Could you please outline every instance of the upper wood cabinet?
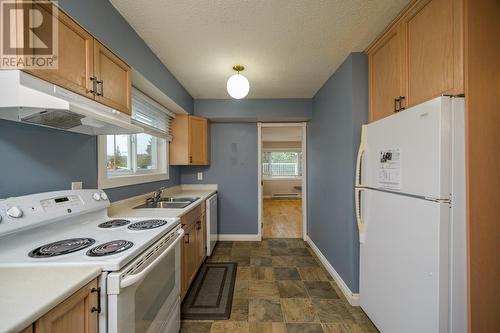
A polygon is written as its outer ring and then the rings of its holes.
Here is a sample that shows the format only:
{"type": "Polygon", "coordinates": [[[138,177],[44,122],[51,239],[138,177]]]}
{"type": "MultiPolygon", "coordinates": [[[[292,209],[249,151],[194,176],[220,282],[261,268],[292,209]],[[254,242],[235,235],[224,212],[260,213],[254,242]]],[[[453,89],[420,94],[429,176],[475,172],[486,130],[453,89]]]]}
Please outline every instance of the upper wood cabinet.
{"type": "MultiPolygon", "coordinates": [[[[94,61],[93,48],[94,38],[85,30],[67,15],[63,12],[59,10],[58,21],[58,43],[59,47],[58,56],[58,69],[40,69],[26,70],[26,72],[72,91],[90,98],[94,98],[91,79],[94,72],[94,61]]],[[[47,4],[36,4],[33,6],[42,11],[48,12],[47,4]]]]}
{"type": "Polygon", "coordinates": [[[173,139],[170,145],[170,165],[209,165],[208,132],[208,121],[204,118],[187,115],[176,115],[176,116],[172,123],[172,131],[173,139]]]}
{"type": "Polygon", "coordinates": [[[94,75],[96,80],[96,101],[104,104],[128,114],[131,114],[131,68],[123,61],[98,41],[94,39],[94,75]]]}
{"type": "Polygon", "coordinates": [[[98,303],[97,299],[99,295],[97,291],[97,280],[94,280],[47,313],[34,323],[34,333],[64,333],[68,332],[81,333],[98,333],[98,313],[97,309],[98,303]]]}
{"type": "Polygon", "coordinates": [[[433,98],[445,94],[456,95],[464,93],[463,76],[463,0],[418,0],[412,2],[407,8],[385,32],[366,50],[369,61],[370,122],[376,120],[433,98]]]}
{"type": "MultiPolygon", "coordinates": [[[[59,9],[58,14],[58,69],[30,69],[25,71],[44,80],[55,84],[106,105],[114,109],[127,114],[131,114],[131,67],[102,44],[69,16],[59,9]]],[[[48,5],[35,3],[33,6],[46,13],[50,13],[48,5]]]]}
{"type": "Polygon", "coordinates": [[[403,40],[402,25],[400,24],[393,27],[371,47],[369,55],[369,79],[370,109],[370,119],[373,121],[392,114],[395,107],[396,97],[403,95],[404,91],[403,86],[403,40]]]}
{"type": "Polygon", "coordinates": [[[405,70],[407,74],[406,98],[408,106],[416,105],[426,100],[445,94],[455,95],[464,93],[463,82],[463,55],[462,0],[424,0],[418,2],[403,16],[402,21],[406,42],[406,66],[405,70]]]}

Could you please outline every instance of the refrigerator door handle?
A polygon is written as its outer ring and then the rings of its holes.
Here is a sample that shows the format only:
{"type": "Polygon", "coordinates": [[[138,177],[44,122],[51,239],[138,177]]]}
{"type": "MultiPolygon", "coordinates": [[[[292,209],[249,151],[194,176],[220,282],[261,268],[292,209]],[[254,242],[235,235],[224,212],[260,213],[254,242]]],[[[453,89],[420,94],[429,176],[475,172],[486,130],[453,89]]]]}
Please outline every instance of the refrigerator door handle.
{"type": "Polygon", "coordinates": [[[365,151],[366,139],[366,125],[361,126],[361,137],[360,144],[358,150],[356,163],[355,184],[356,187],[361,186],[361,164],[363,155],[365,151]]]}
{"type": "Polygon", "coordinates": [[[357,227],[358,225],[359,241],[360,243],[364,243],[366,238],[365,228],[365,224],[362,219],[361,214],[361,193],[366,189],[362,188],[355,188],[355,208],[357,227]]]}

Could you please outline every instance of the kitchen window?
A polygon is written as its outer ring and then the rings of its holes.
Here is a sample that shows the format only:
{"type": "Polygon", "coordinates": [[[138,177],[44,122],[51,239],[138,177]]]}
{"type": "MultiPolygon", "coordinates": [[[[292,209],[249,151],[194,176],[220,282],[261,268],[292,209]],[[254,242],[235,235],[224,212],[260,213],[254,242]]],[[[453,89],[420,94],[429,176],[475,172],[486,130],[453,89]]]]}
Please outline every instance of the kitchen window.
{"type": "Polygon", "coordinates": [[[262,169],[263,177],[269,179],[301,178],[302,174],[302,152],[295,150],[264,150],[262,161],[262,169]]]}
{"type": "Polygon", "coordinates": [[[137,90],[133,88],[132,105],[132,122],[144,129],[144,133],[128,135],[108,135],[99,137],[99,188],[109,188],[149,182],[169,179],[168,156],[169,141],[171,140],[170,131],[170,121],[174,115],[162,106],[137,90]]]}

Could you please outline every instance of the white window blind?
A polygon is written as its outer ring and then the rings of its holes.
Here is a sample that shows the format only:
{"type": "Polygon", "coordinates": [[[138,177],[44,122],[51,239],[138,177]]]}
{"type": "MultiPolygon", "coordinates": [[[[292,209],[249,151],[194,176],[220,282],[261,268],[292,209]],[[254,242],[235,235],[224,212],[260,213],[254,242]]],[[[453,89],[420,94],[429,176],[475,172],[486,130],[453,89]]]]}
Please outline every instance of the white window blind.
{"type": "Polygon", "coordinates": [[[170,124],[175,115],[164,107],[135,88],[133,88],[132,101],[132,122],[137,125],[142,127],[145,133],[158,137],[167,139],[168,141],[172,140],[170,124]]]}

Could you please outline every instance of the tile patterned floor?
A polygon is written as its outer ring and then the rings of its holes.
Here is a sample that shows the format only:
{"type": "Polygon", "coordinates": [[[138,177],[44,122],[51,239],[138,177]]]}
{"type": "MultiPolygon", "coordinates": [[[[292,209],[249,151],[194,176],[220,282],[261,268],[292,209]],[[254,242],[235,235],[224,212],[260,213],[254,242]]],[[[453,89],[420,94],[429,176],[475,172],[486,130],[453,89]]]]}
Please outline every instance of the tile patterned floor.
{"type": "Polygon", "coordinates": [[[359,307],[351,307],[336,284],[306,243],[300,239],[268,239],[261,242],[219,242],[216,247],[213,256],[208,259],[209,262],[237,262],[238,266],[231,317],[228,321],[182,321],[181,333],[348,333],[370,333],[378,331],[359,307]]]}

